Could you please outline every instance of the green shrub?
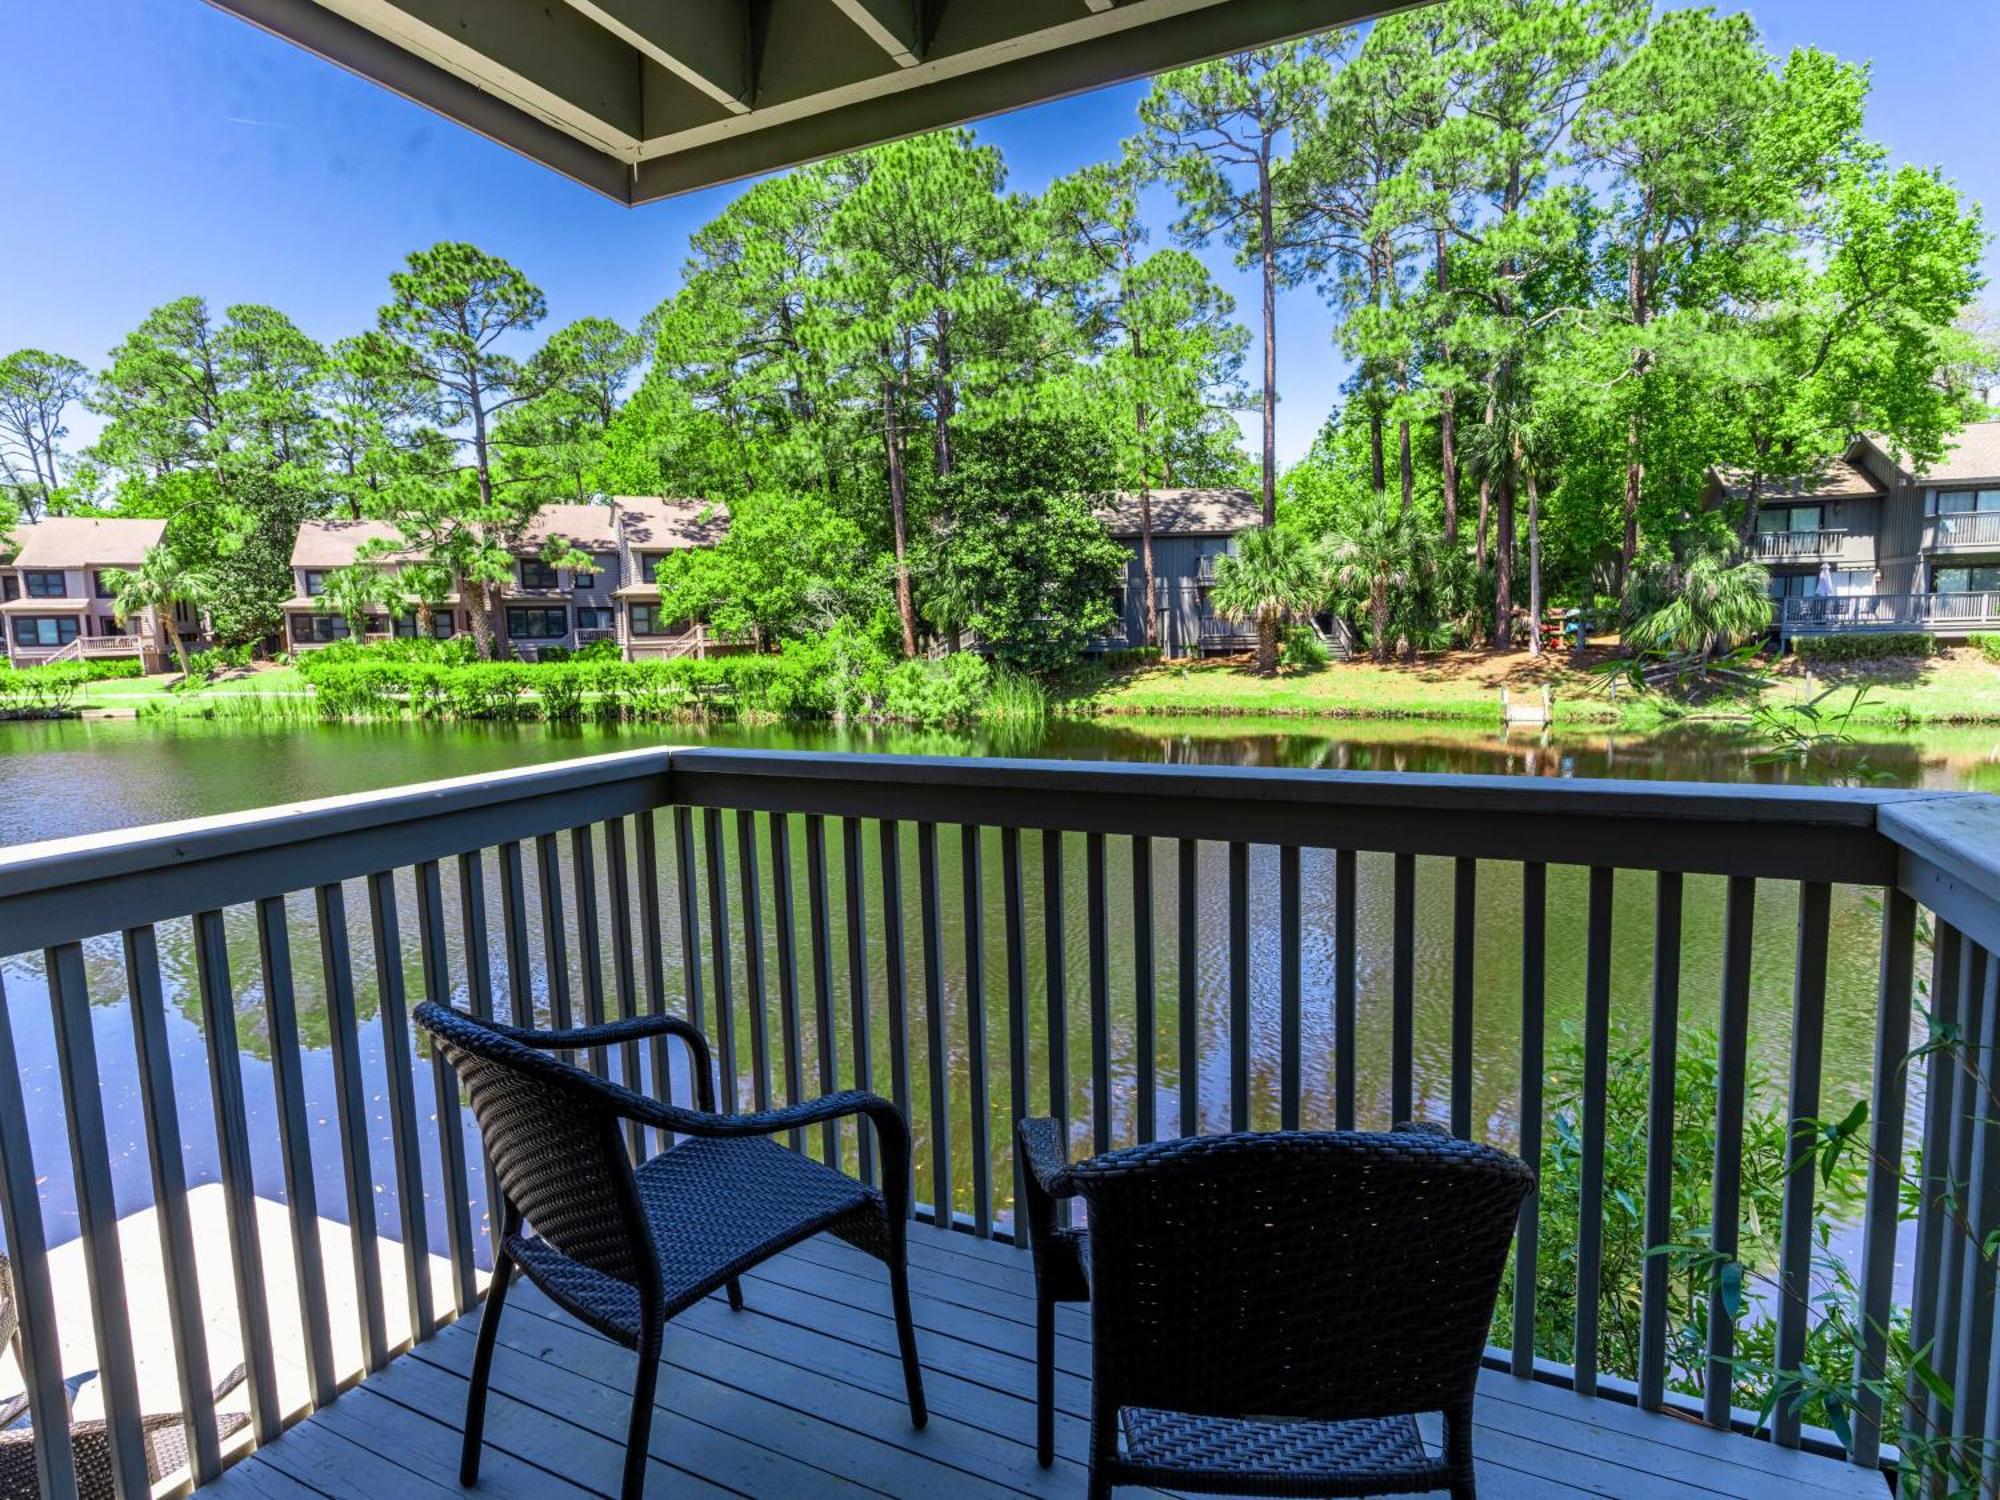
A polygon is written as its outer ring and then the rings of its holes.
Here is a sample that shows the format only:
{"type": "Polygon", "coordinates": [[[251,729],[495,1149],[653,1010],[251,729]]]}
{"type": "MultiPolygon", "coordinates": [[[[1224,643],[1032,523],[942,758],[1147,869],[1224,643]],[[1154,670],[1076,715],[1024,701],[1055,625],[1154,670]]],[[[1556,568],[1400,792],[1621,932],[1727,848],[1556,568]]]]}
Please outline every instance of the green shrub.
{"type": "Polygon", "coordinates": [[[1163,658],[1163,649],[1156,646],[1109,649],[1099,654],[1099,659],[1105,667],[1115,670],[1155,665],[1163,658]]]}
{"type": "Polygon", "coordinates": [[[1980,651],[1985,659],[1996,664],[2000,664],[2000,633],[1978,633],[1969,637],[1969,643],[1980,651]]]}
{"type": "Polygon", "coordinates": [[[1913,657],[1926,657],[1936,654],[1938,644],[1934,635],[1921,632],[1801,635],[1793,638],[1791,647],[1801,659],[1811,662],[1838,663],[1913,657]]]}
{"type": "Polygon", "coordinates": [[[884,676],[883,716],[893,721],[939,728],[963,727],[975,721],[986,701],[993,671],[985,659],[973,653],[960,651],[935,662],[909,659],[896,665],[884,676]]]}
{"type": "Polygon", "coordinates": [[[623,661],[622,649],[615,639],[601,639],[584,644],[571,652],[571,659],[580,662],[623,661]]]}
{"type": "Polygon", "coordinates": [[[0,715],[52,716],[68,713],[81,689],[92,679],[88,669],[93,664],[80,662],[50,664],[20,669],[0,667],[0,715]]]}
{"type": "Polygon", "coordinates": [[[1329,653],[1317,634],[1309,625],[1293,625],[1286,633],[1281,650],[1281,664],[1295,668],[1306,669],[1327,665],[1329,653]]]}

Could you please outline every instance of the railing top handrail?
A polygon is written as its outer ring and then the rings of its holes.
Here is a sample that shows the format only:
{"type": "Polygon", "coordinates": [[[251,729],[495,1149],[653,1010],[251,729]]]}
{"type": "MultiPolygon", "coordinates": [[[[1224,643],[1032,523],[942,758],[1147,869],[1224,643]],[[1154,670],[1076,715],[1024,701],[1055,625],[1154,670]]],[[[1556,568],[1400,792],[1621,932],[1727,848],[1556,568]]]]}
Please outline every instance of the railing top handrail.
{"type": "Polygon", "coordinates": [[[1989,949],[2000,950],[2000,795],[1963,794],[1955,796],[1913,800],[1881,808],[1878,819],[1880,830],[1899,850],[1898,886],[1989,949]]]}

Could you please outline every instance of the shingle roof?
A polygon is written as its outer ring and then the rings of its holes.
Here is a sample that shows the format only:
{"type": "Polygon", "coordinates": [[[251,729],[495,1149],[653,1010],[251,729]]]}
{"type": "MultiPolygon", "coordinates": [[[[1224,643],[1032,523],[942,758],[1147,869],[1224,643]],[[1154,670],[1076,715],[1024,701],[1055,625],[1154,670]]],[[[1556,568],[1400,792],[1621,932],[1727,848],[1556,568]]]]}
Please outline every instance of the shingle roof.
{"type": "MultiPolygon", "coordinates": [[[[1760,488],[1760,503],[1778,503],[1795,500],[1823,500],[1879,497],[1883,490],[1864,469],[1844,458],[1829,461],[1820,473],[1781,478],[1765,477],[1760,488]]],[[[1748,481],[1742,470],[1717,468],[1713,472],[1733,498],[1747,497],[1748,481]]]]}
{"type": "Polygon", "coordinates": [[[1922,482],[1933,484],[1954,484],[2000,479],[2000,419],[1970,424],[1952,440],[1946,456],[1921,476],[1922,482]]]}
{"type": "Polygon", "coordinates": [[[166,524],[164,519],[85,517],[53,517],[18,527],[14,534],[19,549],[12,565],[28,568],[138,567],[147,552],[161,540],[166,524]]]}
{"type": "MultiPolygon", "coordinates": [[[[400,532],[392,523],[370,520],[307,520],[301,525],[291,557],[291,566],[319,570],[353,565],[360,548],[368,542],[398,543],[403,540],[400,532]]],[[[384,558],[409,557],[415,554],[398,549],[386,554],[384,558]]]]}
{"type": "MultiPolygon", "coordinates": [[[[1261,499],[1252,491],[1234,488],[1176,488],[1151,491],[1152,528],[1155,535],[1233,535],[1262,523],[1261,499]]],[[[1138,537],[1141,533],[1141,495],[1137,492],[1120,492],[1102,497],[1097,512],[1112,536],[1120,538],[1138,537]]]]}
{"type": "Polygon", "coordinates": [[[716,545],[727,533],[729,518],[727,508],[720,502],[686,498],[618,496],[613,498],[619,525],[628,544],[639,550],[668,550],[716,545]]]}
{"type": "Polygon", "coordinates": [[[553,538],[587,551],[610,550],[617,545],[615,515],[613,506],[586,504],[552,504],[541,507],[523,534],[522,548],[538,552],[553,538]]]}

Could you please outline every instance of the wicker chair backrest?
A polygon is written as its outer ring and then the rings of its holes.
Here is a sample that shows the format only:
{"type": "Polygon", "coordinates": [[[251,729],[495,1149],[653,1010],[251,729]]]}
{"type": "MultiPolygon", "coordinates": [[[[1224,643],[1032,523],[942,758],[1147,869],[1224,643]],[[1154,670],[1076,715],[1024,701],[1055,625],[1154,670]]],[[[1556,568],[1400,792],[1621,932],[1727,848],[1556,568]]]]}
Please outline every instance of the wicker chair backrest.
{"type": "Polygon", "coordinates": [[[1337,1420],[1447,1409],[1471,1398],[1518,1209],[1534,1182],[1526,1165],[1500,1151],[1432,1133],[1287,1132],[1183,1139],[1108,1154],[1072,1169],[1088,1206],[1095,1363],[1101,1398],[1129,1405],[1220,1416],[1337,1420]]]}
{"type": "Polygon", "coordinates": [[[415,1018],[429,1031],[461,1079],[504,1194],[540,1237],[570,1259],[637,1285],[656,1262],[640,1252],[649,1234],[638,1206],[632,1171],[619,1131],[621,1118],[603,1085],[589,1074],[462,1013],[428,1004],[419,1007],[415,1018]]]}

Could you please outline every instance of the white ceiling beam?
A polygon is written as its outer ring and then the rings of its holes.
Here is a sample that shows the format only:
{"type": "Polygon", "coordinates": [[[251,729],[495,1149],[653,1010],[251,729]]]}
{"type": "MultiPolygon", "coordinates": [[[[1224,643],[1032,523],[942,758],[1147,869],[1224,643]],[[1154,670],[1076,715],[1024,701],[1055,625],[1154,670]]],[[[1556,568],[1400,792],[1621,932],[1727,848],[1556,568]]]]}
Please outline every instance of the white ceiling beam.
{"type": "Polygon", "coordinates": [[[918,0],[832,0],[833,4],[891,57],[901,67],[915,67],[923,61],[924,46],[918,0]]]}
{"type": "Polygon", "coordinates": [[[755,58],[748,0],[674,0],[669,5],[656,0],[567,0],[571,7],[638,50],[735,115],[749,113],[755,92],[755,58]]]}

